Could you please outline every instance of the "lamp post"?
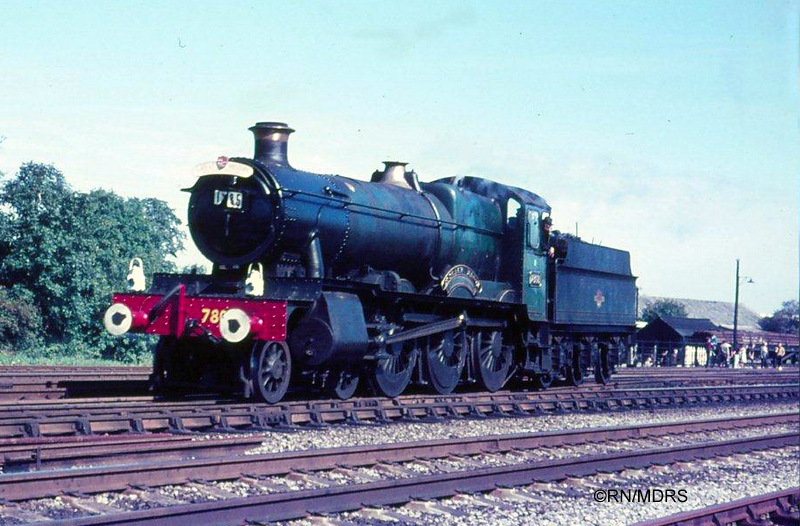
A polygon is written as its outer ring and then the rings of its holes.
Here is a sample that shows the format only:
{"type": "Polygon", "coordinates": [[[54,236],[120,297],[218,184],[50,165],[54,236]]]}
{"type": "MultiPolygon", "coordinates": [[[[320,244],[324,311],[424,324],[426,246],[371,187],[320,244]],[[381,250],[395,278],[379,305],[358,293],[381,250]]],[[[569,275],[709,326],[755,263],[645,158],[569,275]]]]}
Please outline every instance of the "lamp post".
{"type": "Polygon", "coordinates": [[[734,310],[733,331],[733,352],[738,352],[738,315],[739,293],[740,284],[742,279],[745,279],[747,283],[754,283],[753,279],[746,276],[740,277],[740,259],[736,258],[736,273],[735,296],[734,310]]]}

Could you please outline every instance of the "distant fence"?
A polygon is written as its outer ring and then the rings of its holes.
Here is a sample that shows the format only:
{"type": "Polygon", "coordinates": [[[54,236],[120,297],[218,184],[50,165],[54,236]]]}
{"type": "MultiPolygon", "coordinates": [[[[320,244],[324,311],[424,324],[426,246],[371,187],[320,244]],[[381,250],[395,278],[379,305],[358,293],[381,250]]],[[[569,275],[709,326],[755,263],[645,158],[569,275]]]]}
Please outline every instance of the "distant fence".
{"type": "MultiPolygon", "coordinates": [[[[640,341],[628,348],[626,355],[620,357],[620,362],[632,367],[652,366],[657,367],[710,367],[714,366],[729,367],[735,364],[742,367],[777,366],[777,359],[774,353],[774,347],[770,346],[770,352],[765,360],[762,359],[759,347],[749,348],[744,361],[740,358],[734,358],[732,349],[728,357],[719,346],[709,352],[703,343],[691,343],[650,341],[640,341]]],[[[798,348],[788,348],[782,363],[798,363],[798,348]]]]}

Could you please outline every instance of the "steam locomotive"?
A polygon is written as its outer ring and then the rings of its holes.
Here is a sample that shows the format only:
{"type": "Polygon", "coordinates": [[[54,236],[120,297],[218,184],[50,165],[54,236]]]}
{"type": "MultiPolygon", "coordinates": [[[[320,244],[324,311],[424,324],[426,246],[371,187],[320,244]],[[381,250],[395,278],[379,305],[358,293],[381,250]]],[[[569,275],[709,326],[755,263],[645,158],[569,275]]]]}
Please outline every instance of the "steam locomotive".
{"type": "Polygon", "coordinates": [[[163,393],[220,390],[271,403],[279,402],[289,390],[319,389],[346,400],[361,386],[386,397],[397,397],[412,384],[446,394],[473,385],[493,393],[511,381],[546,388],[556,379],[577,386],[589,375],[606,384],[635,329],[636,289],[628,252],[587,243],[574,236],[549,231],[551,207],[533,192],[475,177],[459,176],[424,183],[401,162],[388,162],[366,182],[341,176],[310,173],[290,167],[286,148],[292,129],[283,123],[261,122],[250,128],[256,138],[254,158],[222,158],[196,167],[197,180],[190,189],[188,220],[193,242],[213,264],[211,274],[155,274],[147,291],[141,261],[132,262],[129,292],[115,294],[104,318],[105,328],[114,335],[133,332],[159,335],[151,380],[155,389],[163,393]]]}

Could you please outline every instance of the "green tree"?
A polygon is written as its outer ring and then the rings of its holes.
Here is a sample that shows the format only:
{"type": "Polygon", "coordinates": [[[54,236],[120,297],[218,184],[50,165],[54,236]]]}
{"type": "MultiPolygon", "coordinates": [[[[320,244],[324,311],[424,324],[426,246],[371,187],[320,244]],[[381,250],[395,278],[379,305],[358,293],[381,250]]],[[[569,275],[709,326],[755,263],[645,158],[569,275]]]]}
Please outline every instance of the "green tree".
{"type": "Polygon", "coordinates": [[[781,333],[796,333],[800,332],[800,305],[797,300],[790,300],[782,303],[781,308],[775,311],[772,316],[765,317],[759,320],[759,324],[763,330],[781,333]]]}
{"type": "MultiPolygon", "coordinates": [[[[2,261],[8,254],[10,250],[11,228],[9,220],[7,215],[3,213],[0,208],[0,261],[2,261]]],[[[2,173],[0,173],[0,180],[2,177],[2,173]]]]}
{"type": "Polygon", "coordinates": [[[111,292],[125,289],[129,260],[134,257],[143,258],[146,273],[174,270],[174,264],[167,260],[183,248],[183,235],[179,228],[180,222],[166,203],[155,199],[124,198],[105,190],[96,190],[86,193],[73,191],[59,171],[51,165],[27,163],[15,176],[0,187],[1,216],[0,227],[5,228],[8,249],[0,261],[0,284],[15,284],[31,291],[42,317],[47,343],[60,345],[65,353],[79,344],[96,355],[113,358],[130,358],[144,351],[147,345],[139,338],[112,340],[102,329],[102,315],[110,300],[111,292]]]}
{"type": "MultiPolygon", "coordinates": [[[[32,292],[45,320],[45,330],[53,330],[65,324],[54,318],[54,313],[58,312],[64,293],[60,279],[63,272],[55,273],[68,251],[70,237],[66,222],[70,212],[69,203],[72,193],[61,173],[51,166],[43,166],[30,163],[23,166],[14,178],[4,183],[0,191],[0,201],[5,207],[4,219],[6,235],[6,252],[0,264],[0,280],[7,285],[15,284],[32,292]]],[[[64,334],[56,332],[53,337],[62,338],[64,334]]]]}
{"type": "Polygon", "coordinates": [[[688,316],[685,305],[675,300],[669,299],[658,299],[645,307],[642,311],[642,319],[648,323],[659,317],[664,316],[683,318],[688,316]]]}

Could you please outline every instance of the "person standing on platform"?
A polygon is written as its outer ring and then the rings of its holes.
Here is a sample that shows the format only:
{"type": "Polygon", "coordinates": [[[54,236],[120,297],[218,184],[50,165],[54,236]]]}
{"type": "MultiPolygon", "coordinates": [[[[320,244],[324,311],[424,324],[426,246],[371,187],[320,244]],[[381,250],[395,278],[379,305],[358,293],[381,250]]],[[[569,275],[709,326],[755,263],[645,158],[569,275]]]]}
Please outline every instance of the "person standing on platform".
{"type": "Polygon", "coordinates": [[[785,348],[784,348],[782,343],[779,343],[776,350],[776,358],[777,370],[782,370],[782,361],[786,354],[785,348]]]}
{"type": "Polygon", "coordinates": [[[727,341],[723,341],[720,345],[720,362],[723,367],[731,367],[732,363],[731,358],[731,345],[727,341]]]}
{"type": "Polygon", "coordinates": [[[713,345],[711,342],[711,338],[707,337],[704,346],[706,352],[705,367],[707,368],[713,366],[714,355],[713,350],[713,345]]]}
{"type": "Polygon", "coordinates": [[[746,345],[742,344],[742,345],[739,350],[738,353],[739,368],[745,368],[747,364],[747,356],[748,350],[746,345]]]}
{"type": "Polygon", "coordinates": [[[769,366],[773,368],[776,367],[776,348],[773,348],[769,350],[768,357],[769,366]]]}

